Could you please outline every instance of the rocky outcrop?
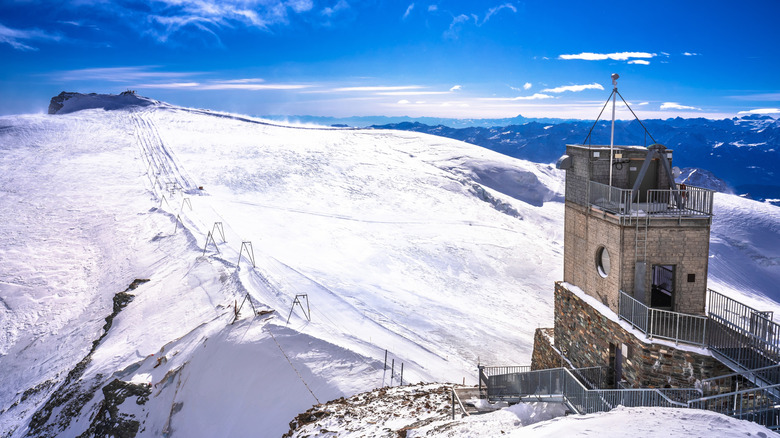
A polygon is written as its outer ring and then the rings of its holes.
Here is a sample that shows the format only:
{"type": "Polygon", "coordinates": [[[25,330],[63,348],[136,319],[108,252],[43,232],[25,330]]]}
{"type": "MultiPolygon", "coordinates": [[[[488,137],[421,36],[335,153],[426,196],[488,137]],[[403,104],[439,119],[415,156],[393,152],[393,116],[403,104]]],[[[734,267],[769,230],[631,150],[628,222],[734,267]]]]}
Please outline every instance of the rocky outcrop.
{"type": "Polygon", "coordinates": [[[135,106],[147,106],[160,103],[155,100],[140,96],[130,89],[117,95],[92,93],[86,94],[75,92],[62,92],[58,95],[52,98],[48,110],[48,114],[64,114],[86,109],[94,109],[115,110],[135,106]]]}
{"type": "MultiPolygon", "coordinates": [[[[51,98],[48,110],[48,114],[56,114],[63,108],[65,101],[73,97],[81,94],[82,93],[68,92],[63,91],[58,95],[51,98]]],[[[95,95],[95,92],[90,94],[95,95]]]]}

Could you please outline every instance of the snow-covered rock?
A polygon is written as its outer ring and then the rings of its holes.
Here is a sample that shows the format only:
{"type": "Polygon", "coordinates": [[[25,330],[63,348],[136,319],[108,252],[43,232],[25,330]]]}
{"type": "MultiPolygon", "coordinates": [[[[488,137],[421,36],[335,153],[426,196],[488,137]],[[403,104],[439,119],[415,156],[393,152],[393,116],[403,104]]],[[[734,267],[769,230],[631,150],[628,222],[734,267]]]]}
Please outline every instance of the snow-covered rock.
{"type": "Polygon", "coordinates": [[[137,95],[132,91],[126,91],[116,95],[91,93],[87,94],[63,91],[59,95],[52,98],[48,110],[48,114],[65,114],[86,109],[100,108],[106,110],[115,110],[133,107],[143,107],[160,103],[157,101],[137,95]]]}

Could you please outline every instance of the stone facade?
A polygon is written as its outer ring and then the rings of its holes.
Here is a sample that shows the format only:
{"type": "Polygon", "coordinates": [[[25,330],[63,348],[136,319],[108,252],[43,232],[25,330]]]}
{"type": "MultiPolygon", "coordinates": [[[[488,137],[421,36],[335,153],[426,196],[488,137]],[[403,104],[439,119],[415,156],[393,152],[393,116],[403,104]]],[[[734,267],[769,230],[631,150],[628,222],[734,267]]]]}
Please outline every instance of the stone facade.
{"type": "MultiPolygon", "coordinates": [[[[656,343],[646,343],[594,308],[560,283],[556,283],[555,292],[555,304],[554,345],[576,368],[602,366],[614,369],[615,356],[621,356],[623,378],[630,387],[692,387],[696,380],[727,374],[732,372],[720,362],[708,355],[656,343]]],[[[540,353],[534,352],[533,357],[545,357],[549,356],[543,343],[539,343],[540,353]]]]}
{"type": "MultiPolygon", "coordinates": [[[[616,217],[568,202],[565,209],[564,259],[564,281],[576,285],[617,313],[619,290],[632,294],[635,290],[636,250],[636,225],[621,225],[616,217]],[[608,251],[612,265],[606,277],[599,273],[597,266],[597,251],[603,247],[608,251]]],[[[710,228],[709,219],[679,221],[674,219],[653,219],[647,230],[646,266],[644,278],[645,297],[636,297],[650,307],[651,266],[656,265],[671,265],[675,267],[674,292],[672,311],[693,314],[704,314],[705,307],[710,228]]]]}
{"type": "Polygon", "coordinates": [[[534,343],[531,365],[531,370],[537,370],[564,367],[565,362],[560,353],[554,346],[554,329],[550,328],[539,328],[535,330],[534,343]]]}

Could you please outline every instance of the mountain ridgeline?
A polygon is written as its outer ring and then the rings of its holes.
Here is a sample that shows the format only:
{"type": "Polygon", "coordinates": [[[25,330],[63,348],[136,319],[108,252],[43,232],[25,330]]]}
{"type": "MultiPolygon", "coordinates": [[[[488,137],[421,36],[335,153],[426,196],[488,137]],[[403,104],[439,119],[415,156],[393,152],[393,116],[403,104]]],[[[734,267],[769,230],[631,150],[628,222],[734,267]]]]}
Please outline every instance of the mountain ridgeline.
{"type": "MultiPolygon", "coordinates": [[[[766,116],[748,116],[740,118],[713,120],[701,118],[685,119],[649,120],[642,122],[652,136],[647,135],[638,121],[615,121],[615,144],[628,145],[649,145],[655,142],[674,150],[674,164],[683,168],[704,168],[726,182],[730,190],[757,200],[772,199],[776,205],[780,205],[780,185],[777,173],[780,168],[780,121],[766,116]]],[[[534,121],[520,125],[455,128],[442,125],[433,126],[412,122],[372,126],[373,128],[405,130],[426,133],[466,141],[514,157],[541,163],[552,163],[563,153],[565,144],[582,144],[593,125],[593,121],[563,121],[553,124],[534,121]]],[[[590,136],[590,144],[610,144],[611,121],[598,121],[590,136]]]]}

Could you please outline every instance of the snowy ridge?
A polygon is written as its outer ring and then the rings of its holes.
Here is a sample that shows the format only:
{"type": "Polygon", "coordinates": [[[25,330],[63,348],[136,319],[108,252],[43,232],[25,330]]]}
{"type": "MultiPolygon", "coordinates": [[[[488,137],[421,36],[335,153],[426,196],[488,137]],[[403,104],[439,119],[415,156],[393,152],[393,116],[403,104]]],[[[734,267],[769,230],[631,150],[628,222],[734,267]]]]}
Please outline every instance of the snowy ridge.
{"type": "MultiPolygon", "coordinates": [[[[459,409],[454,420],[451,416],[449,386],[430,384],[409,386],[401,388],[385,388],[316,406],[295,418],[286,437],[299,438],[316,436],[321,437],[430,437],[548,437],[568,436],[625,438],[627,424],[635,432],[645,437],[658,438],[689,436],[745,437],[752,436],[763,438],[780,436],[757,424],[708,411],[670,408],[627,408],[620,406],[609,412],[585,415],[563,416],[566,410],[561,404],[535,403],[522,403],[507,407],[505,403],[494,411],[480,415],[464,416],[459,409]]],[[[468,403],[479,403],[475,398],[468,403]]]]}
{"type": "MultiPolygon", "coordinates": [[[[560,279],[563,228],[562,175],[552,167],[513,159],[472,145],[423,134],[378,130],[300,129],[162,104],[105,111],[99,108],[54,115],[0,117],[0,259],[4,268],[0,274],[0,437],[91,435],[121,423],[124,431],[139,436],[225,436],[282,435],[291,419],[314,404],[397,383],[402,362],[405,382],[436,381],[475,382],[476,363],[528,363],[536,327],[551,323],[553,282],[560,279]],[[66,382],[66,375],[84,359],[103,331],[104,318],[111,313],[113,296],[136,278],[147,278],[88,358],[79,382],[66,382]],[[396,366],[393,374],[384,369],[385,350],[396,366]],[[306,295],[308,300],[293,308],[295,295],[306,295]],[[241,243],[252,242],[252,258],[241,243]],[[53,394],[75,394],[59,400],[53,394]]],[[[742,236],[731,261],[738,266],[753,267],[756,251],[768,261],[749,284],[756,291],[775,278],[778,247],[750,248],[750,242],[780,223],[776,210],[769,205],[755,234],[742,236]]],[[[750,222],[750,205],[735,196],[721,214],[747,206],[741,221],[750,222]]]]}

